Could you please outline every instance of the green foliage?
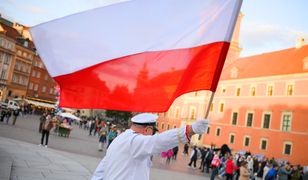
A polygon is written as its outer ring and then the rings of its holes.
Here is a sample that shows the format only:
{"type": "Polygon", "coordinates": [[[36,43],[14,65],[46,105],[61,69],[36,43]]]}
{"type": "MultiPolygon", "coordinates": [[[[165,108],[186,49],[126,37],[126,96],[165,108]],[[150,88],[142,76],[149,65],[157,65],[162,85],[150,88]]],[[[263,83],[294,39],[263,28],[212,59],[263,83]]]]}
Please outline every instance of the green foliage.
{"type": "Polygon", "coordinates": [[[116,121],[126,121],[126,122],[132,117],[132,113],[131,112],[123,111],[105,110],[107,111],[105,113],[107,117],[112,118],[116,121]]]}

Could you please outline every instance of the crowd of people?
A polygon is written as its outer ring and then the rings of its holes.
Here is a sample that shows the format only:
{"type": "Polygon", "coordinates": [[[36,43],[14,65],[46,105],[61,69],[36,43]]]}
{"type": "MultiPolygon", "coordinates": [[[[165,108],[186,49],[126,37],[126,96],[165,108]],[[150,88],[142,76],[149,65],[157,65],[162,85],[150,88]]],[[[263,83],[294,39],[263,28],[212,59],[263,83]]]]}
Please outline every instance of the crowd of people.
{"type": "Polygon", "coordinates": [[[89,131],[89,136],[97,136],[98,138],[98,151],[103,151],[104,148],[107,149],[114,139],[122,132],[121,129],[123,129],[117,126],[118,125],[113,124],[108,121],[102,120],[102,118],[97,118],[99,117],[94,118],[90,117],[87,118],[82,116],[81,121],[78,122],[79,126],[79,128],[82,128],[89,131]]]}
{"type": "MultiPolygon", "coordinates": [[[[293,165],[286,161],[279,161],[274,158],[268,159],[267,157],[255,155],[249,152],[244,153],[234,153],[233,155],[230,149],[227,145],[224,145],[220,148],[207,148],[205,147],[199,148],[195,146],[190,146],[189,144],[185,144],[183,148],[183,155],[189,156],[189,162],[187,166],[190,168],[196,169],[199,168],[200,172],[204,172],[210,174],[211,180],[217,179],[236,180],[304,180],[308,179],[308,169],[306,169],[300,165],[293,165]]],[[[168,156],[168,151],[162,153],[161,157],[163,158],[168,156]]]]}
{"type": "MultiPolygon", "coordinates": [[[[274,158],[261,157],[248,152],[244,153],[234,153],[232,154],[230,149],[226,144],[219,148],[210,147],[212,148],[192,146],[189,144],[184,144],[182,154],[183,155],[189,158],[187,166],[194,169],[198,168],[200,172],[210,174],[212,180],[216,179],[237,180],[262,180],[303,180],[308,179],[308,169],[306,169],[300,165],[293,165],[288,162],[284,162],[278,161],[274,158]]],[[[77,121],[79,127],[87,131],[89,136],[96,136],[98,140],[98,151],[107,150],[112,141],[121,133],[123,128],[99,118],[85,118],[83,117],[81,121],[77,121]]],[[[40,118],[39,131],[41,134],[41,141],[40,146],[48,147],[48,143],[49,133],[53,127],[55,132],[57,132],[60,125],[63,124],[71,124],[72,120],[55,115],[51,112],[43,113],[43,114],[40,118]]],[[[14,125],[18,116],[23,113],[18,110],[9,110],[2,108],[0,114],[0,120],[9,123],[11,115],[13,116],[13,120],[12,124],[14,125]]],[[[177,146],[161,153],[162,162],[165,159],[166,164],[176,160],[179,150],[179,146],[177,146]]]]}

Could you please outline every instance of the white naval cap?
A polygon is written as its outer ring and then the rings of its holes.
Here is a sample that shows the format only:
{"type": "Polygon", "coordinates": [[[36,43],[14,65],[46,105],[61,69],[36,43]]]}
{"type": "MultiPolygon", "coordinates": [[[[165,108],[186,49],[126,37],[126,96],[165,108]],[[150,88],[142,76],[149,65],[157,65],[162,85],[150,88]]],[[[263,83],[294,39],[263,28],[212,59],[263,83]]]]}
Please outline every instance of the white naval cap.
{"type": "Polygon", "coordinates": [[[155,114],[149,113],[140,113],[142,114],[135,115],[135,116],[131,118],[131,121],[134,123],[143,124],[156,123],[156,121],[158,118],[159,117],[155,114]]]}

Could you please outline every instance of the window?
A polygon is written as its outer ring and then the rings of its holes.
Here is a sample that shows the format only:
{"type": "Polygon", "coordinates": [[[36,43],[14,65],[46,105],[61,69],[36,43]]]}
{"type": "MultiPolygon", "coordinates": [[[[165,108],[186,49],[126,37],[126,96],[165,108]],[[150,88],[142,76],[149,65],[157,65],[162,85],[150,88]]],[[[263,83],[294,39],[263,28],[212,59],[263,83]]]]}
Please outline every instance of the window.
{"type": "Polygon", "coordinates": [[[4,64],[8,64],[7,65],[10,63],[11,55],[7,54],[4,54],[4,64]]]}
{"type": "Polygon", "coordinates": [[[255,96],[256,94],[256,87],[251,87],[250,90],[250,96],[255,96]]]}
{"type": "Polygon", "coordinates": [[[179,107],[176,107],[176,111],[175,109],[176,113],[175,116],[177,117],[175,118],[179,118],[179,107]]]}
{"type": "Polygon", "coordinates": [[[17,60],[15,64],[15,69],[19,70],[19,62],[17,60]]]}
{"type": "Polygon", "coordinates": [[[207,132],[207,134],[210,134],[210,127],[208,127],[207,132]]]}
{"type": "Polygon", "coordinates": [[[195,107],[191,107],[190,110],[190,114],[189,118],[191,119],[195,119],[195,115],[196,111],[195,113],[196,109],[195,107]]]}
{"type": "Polygon", "coordinates": [[[220,136],[221,129],[219,128],[217,128],[216,131],[216,136],[220,136]]]}
{"type": "Polygon", "coordinates": [[[198,92],[197,90],[194,94],[194,96],[198,96],[198,92]]]}
{"type": "Polygon", "coordinates": [[[170,107],[168,113],[168,117],[171,118],[173,114],[173,109],[174,108],[170,107]]]}
{"type": "Polygon", "coordinates": [[[17,82],[17,78],[15,74],[13,74],[12,80],[15,84],[17,82]]]}
{"type": "Polygon", "coordinates": [[[236,91],[236,96],[240,96],[241,90],[241,88],[237,88],[236,91]]]}
{"type": "Polygon", "coordinates": [[[34,89],[33,88],[33,84],[34,83],[30,82],[29,87],[30,90],[34,89]]]}
{"type": "Polygon", "coordinates": [[[44,80],[48,80],[48,75],[46,74],[45,73],[44,80]]]}
{"type": "Polygon", "coordinates": [[[264,114],[263,124],[263,128],[268,129],[269,129],[270,125],[271,114],[266,114],[268,113],[264,114]]]}
{"type": "Polygon", "coordinates": [[[32,73],[32,77],[35,77],[36,75],[36,73],[33,69],[32,73]]]}
{"type": "Polygon", "coordinates": [[[224,103],[220,103],[219,108],[219,112],[224,112],[224,103]]]}
{"type": "Polygon", "coordinates": [[[283,113],[282,116],[282,131],[289,132],[291,129],[291,113],[283,113]]]}
{"type": "Polygon", "coordinates": [[[50,88],[49,94],[52,94],[53,92],[53,88],[50,88]]]}
{"type": "Polygon", "coordinates": [[[253,113],[249,112],[251,113],[247,113],[247,119],[246,126],[248,127],[252,127],[253,121],[253,113]]]}
{"type": "Polygon", "coordinates": [[[293,91],[293,85],[292,84],[288,84],[287,87],[287,96],[292,96],[294,92],[293,91]]]}
{"type": "Polygon", "coordinates": [[[175,124],[173,127],[174,129],[177,128],[175,124]]]}
{"type": "Polygon", "coordinates": [[[273,94],[273,87],[274,86],[270,85],[268,86],[267,87],[267,96],[272,96],[273,94]]]}
{"type": "Polygon", "coordinates": [[[306,57],[303,62],[304,64],[303,63],[303,68],[304,70],[308,70],[308,57],[306,57]]]}
{"type": "Polygon", "coordinates": [[[163,131],[164,127],[164,124],[162,123],[161,128],[163,131]]]}
{"type": "Polygon", "coordinates": [[[262,138],[260,142],[260,149],[262,150],[266,150],[267,148],[267,144],[268,140],[263,138],[262,138]]]}
{"type": "Polygon", "coordinates": [[[223,87],[221,89],[221,94],[225,94],[226,93],[226,89],[227,88],[223,87]]]}
{"type": "Polygon", "coordinates": [[[40,78],[40,72],[37,72],[37,78],[40,78]]]}
{"type": "Polygon", "coordinates": [[[283,154],[287,155],[291,155],[292,151],[292,143],[290,142],[286,142],[285,141],[284,146],[283,154]]]}
{"type": "Polygon", "coordinates": [[[237,123],[238,116],[238,112],[233,112],[232,119],[232,125],[236,125],[237,123]]]}
{"type": "Polygon", "coordinates": [[[167,128],[168,131],[170,129],[170,125],[168,123],[167,128]]]}
{"type": "Polygon", "coordinates": [[[244,146],[248,147],[250,144],[250,137],[249,136],[245,136],[244,139],[244,146]]]}
{"type": "Polygon", "coordinates": [[[34,91],[37,91],[38,89],[38,84],[35,84],[34,87],[34,91]]]}
{"type": "Polygon", "coordinates": [[[3,69],[1,73],[1,79],[7,79],[6,74],[6,70],[3,69]]]}
{"type": "Polygon", "coordinates": [[[42,92],[46,92],[46,86],[43,86],[42,88],[42,92]]]}
{"type": "Polygon", "coordinates": [[[214,105],[215,104],[211,103],[210,110],[212,113],[214,106],[214,105]]]}
{"type": "Polygon", "coordinates": [[[230,144],[234,144],[235,139],[235,135],[234,134],[230,134],[229,136],[229,140],[230,144]]]}

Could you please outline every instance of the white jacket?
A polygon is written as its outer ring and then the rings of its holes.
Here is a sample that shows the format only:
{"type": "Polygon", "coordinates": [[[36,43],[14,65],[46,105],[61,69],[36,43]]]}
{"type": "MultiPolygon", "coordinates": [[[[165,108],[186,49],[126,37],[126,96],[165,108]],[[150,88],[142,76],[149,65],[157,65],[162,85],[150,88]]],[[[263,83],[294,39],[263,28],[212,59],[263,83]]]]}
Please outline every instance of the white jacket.
{"type": "Polygon", "coordinates": [[[92,177],[92,180],[148,180],[150,171],[151,164],[150,156],[154,154],[159,154],[163,151],[168,150],[176,146],[180,143],[186,143],[187,141],[185,134],[185,127],[181,127],[183,128],[174,129],[158,134],[152,136],[148,135],[149,136],[135,133],[132,129],[127,130],[116,138],[109,147],[107,151],[106,155],[99,164],[92,177]]]}

